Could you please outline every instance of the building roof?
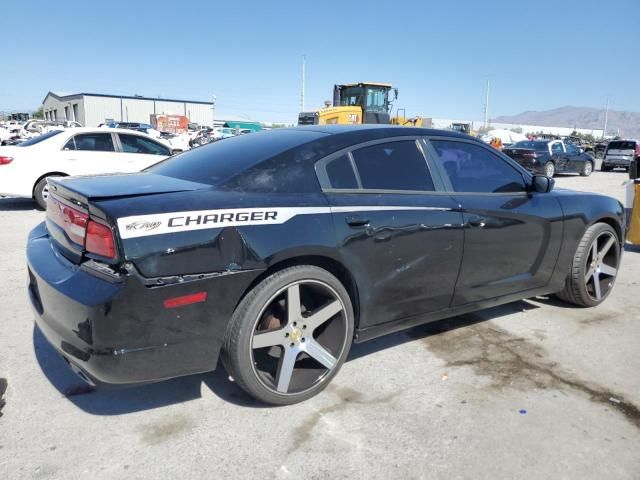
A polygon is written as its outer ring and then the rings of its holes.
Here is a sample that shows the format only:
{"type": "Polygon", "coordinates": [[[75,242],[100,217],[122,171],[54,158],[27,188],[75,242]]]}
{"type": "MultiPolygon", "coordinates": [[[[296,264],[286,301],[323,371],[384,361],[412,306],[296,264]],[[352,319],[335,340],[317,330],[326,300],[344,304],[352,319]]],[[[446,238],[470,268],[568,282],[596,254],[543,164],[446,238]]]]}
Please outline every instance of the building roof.
{"type": "Polygon", "coordinates": [[[49,91],[42,102],[43,105],[49,95],[53,96],[59,100],[65,100],[70,97],[87,96],[112,98],[133,99],[157,101],[163,101],[185,103],[212,105],[212,101],[185,100],[181,99],[176,99],[152,97],[148,97],[136,95],[122,95],[106,94],[82,92],[76,93],[49,91]]]}

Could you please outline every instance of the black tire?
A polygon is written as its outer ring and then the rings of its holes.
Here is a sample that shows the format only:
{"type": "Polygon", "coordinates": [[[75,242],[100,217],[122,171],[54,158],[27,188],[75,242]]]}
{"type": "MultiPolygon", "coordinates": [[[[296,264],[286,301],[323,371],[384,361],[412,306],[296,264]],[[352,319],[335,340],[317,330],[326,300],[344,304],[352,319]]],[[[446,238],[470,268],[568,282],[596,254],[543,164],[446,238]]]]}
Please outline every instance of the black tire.
{"type": "Polygon", "coordinates": [[[589,161],[585,161],[580,172],[579,172],[581,176],[589,176],[593,172],[594,166],[593,162],[589,161]]]}
{"type": "Polygon", "coordinates": [[[544,171],[545,175],[549,178],[553,178],[555,174],[555,165],[552,161],[548,161],[544,166],[544,171]]]}
{"type": "Polygon", "coordinates": [[[598,305],[606,299],[612,290],[617,274],[620,258],[620,241],[617,233],[610,225],[603,223],[596,223],[586,230],[574,255],[566,281],[564,289],[556,293],[557,297],[566,302],[582,307],[593,307],[598,305]],[[604,254],[601,260],[593,256],[593,247],[595,242],[595,251],[599,253],[599,247],[603,249],[607,246],[609,238],[615,241],[604,254]],[[597,278],[594,273],[588,274],[593,270],[597,273],[597,278]],[[596,280],[598,284],[597,291],[595,285],[596,280]]]}
{"type": "Polygon", "coordinates": [[[287,268],[268,276],[252,289],[239,303],[227,328],[222,353],[222,361],[228,373],[242,389],[258,400],[271,405],[287,405],[303,401],[321,392],[338,372],[348,355],[354,335],[354,314],[349,295],[340,281],[329,272],[316,266],[302,265],[287,268]],[[314,323],[313,318],[323,317],[322,312],[328,310],[341,308],[315,325],[300,325],[309,321],[314,323]],[[267,336],[287,339],[274,343],[268,341],[256,347],[256,338],[267,336]],[[315,288],[328,296],[320,301],[307,300],[315,288]],[[298,327],[290,318],[291,305],[299,305],[298,327]],[[288,360],[290,371],[283,389],[280,381],[288,360]],[[326,367],[317,360],[328,352],[330,360],[323,357],[332,366],[326,367]],[[303,349],[305,345],[309,352],[320,346],[321,356],[315,356],[303,349]],[[291,301],[290,291],[297,291],[297,302],[291,301]],[[333,344],[329,345],[321,338],[325,334],[333,344]],[[271,323],[273,319],[280,323],[274,327],[271,323]],[[269,361],[271,365],[261,370],[269,361]]]}
{"type": "Polygon", "coordinates": [[[36,203],[41,210],[46,210],[46,200],[48,196],[47,177],[45,177],[38,181],[38,182],[34,188],[33,197],[36,203]]]}

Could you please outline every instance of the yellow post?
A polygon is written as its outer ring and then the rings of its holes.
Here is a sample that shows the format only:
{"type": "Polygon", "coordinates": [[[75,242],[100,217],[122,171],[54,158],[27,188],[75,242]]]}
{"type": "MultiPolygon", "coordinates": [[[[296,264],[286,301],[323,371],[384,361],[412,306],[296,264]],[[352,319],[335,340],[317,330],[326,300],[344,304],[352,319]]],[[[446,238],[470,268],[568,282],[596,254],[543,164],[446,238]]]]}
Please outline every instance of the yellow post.
{"type": "Polygon", "coordinates": [[[631,180],[633,191],[633,203],[631,212],[629,216],[629,227],[627,235],[627,241],[634,245],[640,245],[640,179],[631,180]]]}

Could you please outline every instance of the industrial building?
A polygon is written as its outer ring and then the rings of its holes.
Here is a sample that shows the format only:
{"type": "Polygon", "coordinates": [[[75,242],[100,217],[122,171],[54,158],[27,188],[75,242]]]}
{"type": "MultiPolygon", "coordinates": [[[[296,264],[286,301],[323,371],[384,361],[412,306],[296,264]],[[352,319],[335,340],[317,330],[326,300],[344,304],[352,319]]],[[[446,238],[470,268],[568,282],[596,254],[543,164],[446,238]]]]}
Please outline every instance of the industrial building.
{"type": "MultiPolygon", "coordinates": [[[[592,135],[596,138],[601,138],[603,135],[603,129],[569,127],[547,126],[540,125],[518,124],[502,123],[489,121],[489,129],[502,129],[519,131],[524,134],[533,133],[539,133],[552,134],[562,136],[566,136],[570,135],[574,132],[585,135],[592,135]]],[[[423,125],[430,128],[443,129],[449,129],[453,123],[460,123],[469,124],[471,130],[477,131],[484,126],[484,120],[468,120],[437,118],[427,118],[423,120],[423,125]]]]}
{"type": "Polygon", "coordinates": [[[46,120],[64,120],[80,122],[83,126],[94,127],[111,120],[115,121],[130,122],[151,123],[151,115],[156,114],[181,115],[188,117],[190,122],[210,126],[213,122],[213,102],[144,97],[136,95],[130,96],[90,93],[65,93],[49,91],[43,102],[43,115],[46,120]]]}

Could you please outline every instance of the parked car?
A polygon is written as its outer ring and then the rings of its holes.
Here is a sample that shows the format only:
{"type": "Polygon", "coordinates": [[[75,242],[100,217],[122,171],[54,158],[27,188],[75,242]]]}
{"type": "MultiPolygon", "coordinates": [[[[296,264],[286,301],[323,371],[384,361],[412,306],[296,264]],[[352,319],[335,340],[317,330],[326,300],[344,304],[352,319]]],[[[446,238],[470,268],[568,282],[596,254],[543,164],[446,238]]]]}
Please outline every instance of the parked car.
{"type": "Polygon", "coordinates": [[[14,146],[0,147],[0,195],[33,198],[41,208],[45,208],[49,191],[46,178],[54,176],[97,174],[113,172],[135,172],[147,167],[171,155],[170,149],[165,145],[139,132],[124,130],[107,130],[96,128],[76,128],[72,129],[50,131],[14,146]]]}
{"type": "Polygon", "coordinates": [[[595,165],[595,160],[590,154],[580,151],[575,145],[558,140],[529,140],[519,142],[503,150],[504,153],[526,168],[537,173],[542,173],[551,178],[557,173],[578,173],[583,176],[588,176],[593,172],[595,165]]]}
{"type": "Polygon", "coordinates": [[[612,140],[607,145],[601,166],[601,171],[608,171],[620,167],[628,171],[630,166],[631,161],[635,158],[640,158],[640,143],[636,140],[612,140]]]}
{"type": "Polygon", "coordinates": [[[219,139],[230,138],[236,136],[237,134],[236,130],[232,128],[226,127],[222,127],[216,130],[214,128],[219,139]]]}
{"type": "Polygon", "coordinates": [[[529,297],[554,293],[570,303],[586,307],[602,304],[614,285],[622,249],[624,210],[618,200],[595,194],[553,189],[554,179],[529,173],[515,162],[480,141],[455,132],[406,127],[335,125],[282,129],[239,136],[191,150],[136,174],[52,179],[46,221],[31,231],[28,242],[29,292],[40,330],[77,373],[91,383],[123,384],[152,381],[216,369],[219,355],[235,383],[257,398],[270,404],[289,404],[312,397],[328,385],[347,357],[351,344],[423,323],[529,297]]]}
{"type": "Polygon", "coordinates": [[[32,119],[25,123],[21,130],[26,133],[37,135],[51,130],[82,127],[79,122],[67,120],[50,120],[32,119]]]}

